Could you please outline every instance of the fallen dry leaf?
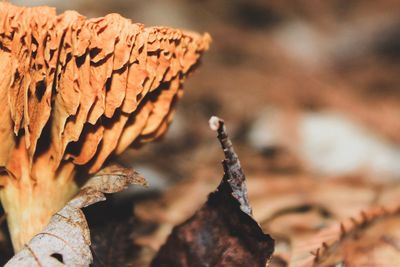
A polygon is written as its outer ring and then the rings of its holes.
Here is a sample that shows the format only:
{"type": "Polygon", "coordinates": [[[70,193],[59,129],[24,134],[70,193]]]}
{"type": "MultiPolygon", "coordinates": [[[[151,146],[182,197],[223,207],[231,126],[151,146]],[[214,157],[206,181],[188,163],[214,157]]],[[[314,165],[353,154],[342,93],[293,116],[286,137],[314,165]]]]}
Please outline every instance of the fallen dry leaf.
{"type": "Polygon", "coordinates": [[[112,165],[101,170],[84,185],[78,195],[68,202],[66,206],[54,215],[46,228],[38,234],[18,253],[5,265],[8,266],[88,266],[92,263],[93,259],[90,247],[91,243],[89,229],[84,215],[81,209],[98,202],[106,199],[104,193],[113,193],[121,191],[131,184],[140,185],[145,185],[146,181],[136,172],[131,169],[127,169],[116,165],[112,165]]]}
{"type": "MultiPolygon", "coordinates": [[[[335,179],[326,179],[318,178],[307,175],[283,175],[258,173],[250,175],[247,183],[250,201],[251,201],[255,220],[260,223],[264,232],[268,232],[275,240],[275,250],[270,266],[297,266],[305,259],[310,259],[310,252],[315,251],[322,243],[329,240],[323,238],[317,239],[321,231],[330,228],[337,228],[342,221],[358,214],[363,210],[368,210],[375,206],[386,207],[400,202],[399,194],[400,186],[396,183],[383,184],[363,179],[359,177],[339,177],[335,179]]],[[[194,179],[188,180],[169,189],[160,200],[149,200],[139,204],[135,208],[136,215],[147,224],[158,225],[154,231],[145,233],[135,239],[135,243],[142,246],[146,250],[157,251],[175,224],[180,223],[190,216],[192,210],[200,208],[207,192],[216,186],[210,178],[213,174],[202,171],[193,175],[194,179]]],[[[335,233],[334,238],[340,237],[335,233]]],[[[363,244],[361,240],[357,243],[363,244]]]]}
{"type": "Polygon", "coordinates": [[[310,253],[300,253],[292,263],[292,266],[301,266],[305,267],[320,266],[399,266],[400,262],[400,231],[397,229],[400,222],[400,207],[373,207],[345,220],[338,224],[323,230],[311,238],[303,241],[308,243],[307,249],[313,248],[310,253]]]}
{"type": "Polygon", "coordinates": [[[264,267],[272,255],[274,248],[274,240],[268,235],[263,233],[262,229],[252,216],[252,211],[248,201],[244,174],[241,168],[240,162],[226,133],[223,121],[213,116],[210,122],[210,127],[218,132],[218,136],[225,154],[225,159],[223,163],[225,174],[217,190],[210,194],[207,203],[185,222],[175,227],[165,243],[161,248],[151,264],[152,267],[173,266],[254,266],[264,267]]]}

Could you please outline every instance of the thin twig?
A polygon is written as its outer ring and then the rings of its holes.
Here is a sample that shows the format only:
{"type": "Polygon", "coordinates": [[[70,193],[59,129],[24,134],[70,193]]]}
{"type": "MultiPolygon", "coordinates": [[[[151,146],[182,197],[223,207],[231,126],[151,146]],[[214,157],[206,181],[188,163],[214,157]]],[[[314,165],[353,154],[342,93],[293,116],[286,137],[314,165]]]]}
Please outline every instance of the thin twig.
{"type": "Polygon", "coordinates": [[[242,211],[252,216],[252,210],[249,204],[247,194],[247,190],[245,182],[245,177],[238,157],[234,150],[233,145],[226,131],[226,128],[223,120],[215,116],[212,116],[209,121],[210,128],[218,133],[218,138],[223,149],[225,156],[223,163],[224,171],[227,176],[227,180],[232,188],[232,193],[235,198],[240,202],[242,211]]]}

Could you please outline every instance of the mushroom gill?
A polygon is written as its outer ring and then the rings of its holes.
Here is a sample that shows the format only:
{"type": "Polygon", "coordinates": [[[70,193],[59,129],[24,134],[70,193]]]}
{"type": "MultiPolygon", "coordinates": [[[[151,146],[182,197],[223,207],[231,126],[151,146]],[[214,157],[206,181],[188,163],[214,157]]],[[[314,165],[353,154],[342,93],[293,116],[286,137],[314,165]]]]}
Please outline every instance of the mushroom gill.
{"type": "Polygon", "coordinates": [[[112,14],[99,18],[89,19],[71,10],[57,16],[54,8],[44,7],[24,8],[1,2],[0,8],[0,98],[2,111],[0,117],[0,175],[0,198],[6,213],[14,249],[18,250],[49,221],[50,216],[60,208],[77,192],[80,176],[97,172],[109,156],[121,153],[132,143],[144,143],[160,136],[165,132],[173,114],[173,104],[182,94],[182,85],[188,73],[192,70],[202,53],[209,48],[210,38],[208,34],[201,35],[196,33],[164,27],[145,28],[142,24],[133,23],[117,14],[112,14]]]}

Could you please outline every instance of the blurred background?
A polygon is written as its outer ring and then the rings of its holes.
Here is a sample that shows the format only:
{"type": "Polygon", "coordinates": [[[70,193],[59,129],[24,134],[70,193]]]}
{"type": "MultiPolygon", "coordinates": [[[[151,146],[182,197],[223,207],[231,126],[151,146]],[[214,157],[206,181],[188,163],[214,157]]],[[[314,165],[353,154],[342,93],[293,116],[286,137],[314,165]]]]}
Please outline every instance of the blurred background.
{"type": "Polygon", "coordinates": [[[54,5],[59,12],[74,9],[89,17],[103,16],[114,11],[148,26],[165,25],[210,33],[213,39],[211,50],[205,55],[201,66],[187,81],[184,100],[178,104],[176,117],[168,133],[162,142],[151,144],[138,151],[129,151],[121,160],[130,161],[139,169],[150,172],[157,185],[181,179],[201,169],[210,167],[221,158],[213,133],[208,130],[207,121],[211,115],[218,115],[225,119],[247,172],[262,171],[306,172],[319,176],[356,175],[362,174],[372,179],[400,179],[400,15],[399,1],[347,1],[343,0],[321,1],[279,1],[233,0],[204,1],[178,0],[110,0],[30,1],[16,0],[11,2],[21,5],[54,5]]]}
{"type": "MultiPolygon", "coordinates": [[[[332,0],[328,1],[234,0],[81,0],[37,0],[33,1],[15,0],[10,2],[20,5],[54,5],[60,13],[71,8],[89,17],[103,16],[114,11],[148,26],[163,25],[210,33],[213,39],[210,51],[205,54],[201,65],[185,83],[185,95],[178,104],[176,116],[166,136],[159,142],[148,144],[139,150],[131,149],[117,160],[133,166],[149,180],[150,186],[147,192],[163,191],[179,181],[197,178],[217,186],[223,170],[219,163],[223,156],[214,133],[208,127],[208,119],[212,114],[224,118],[245,171],[250,180],[254,176],[271,177],[277,175],[287,175],[294,178],[305,175],[323,180],[341,177],[360,178],[375,182],[394,182],[400,177],[400,2],[395,0],[365,1],[332,0]]],[[[191,193],[204,199],[209,191],[197,185],[198,190],[191,193]]]]}

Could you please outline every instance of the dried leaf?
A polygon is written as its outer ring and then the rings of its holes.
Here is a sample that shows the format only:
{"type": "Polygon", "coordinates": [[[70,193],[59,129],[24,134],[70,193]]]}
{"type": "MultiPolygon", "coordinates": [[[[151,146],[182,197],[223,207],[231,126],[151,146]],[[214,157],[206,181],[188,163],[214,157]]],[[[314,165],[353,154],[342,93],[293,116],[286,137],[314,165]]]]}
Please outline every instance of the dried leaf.
{"type": "Polygon", "coordinates": [[[185,222],[175,227],[166,242],[161,248],[152,263],[152,267],[167,266],[255,266],[264,267],[272,255],[274,248],[274,241],[270,236],[264,233],[252,216],[251,208],[248,201],[244,175],[241,168],[239,160],[226,133],[223,121],[214,117],[210,120],[211,128],[218,131],[218,136],[225,154],[225,159],[223,163],[225,174],[217,190],[209,195],[207,203],[190,218],[185,222]]]}
{"type": "Polygon", "coordinates": [[[104,193],[113,193],[121,191],[131,184],[140,185],[145,185],[146,181],[137,173],[131,169],[127,169],[116,165],[112,165],[101,170],[84,185],[78,195],[68,202],[66,206],[54,215],[48,225],[42,232],[38,234],[18,253],[5,265],[8,266],[88,266],[93,260],[92,254],[90,248],[90,232],[84,215],[81,209],[98,202],[106,199],[104,193]]]}
{"type": "Polygon", "coordinates": [[[398,227],[400,222],[399,211],[399,207],[373,207],[358,214],[358,216],[349,218],[336,225],[323,230],[319,233],[311,238],[303,241],[308,243],[309,253],[298,253],[294,258],[292,262],[294,266],[302,266],[306,267],[315,266],[334,266],[338,265],[353,266],[398,266],[400,263],[400,234],[398,227]]]}
{"type": "MultiPolygon", "coordinates": [[[[399,193],[400,187],[398,183],[382,184],[355,177],[342,177],[326,179],[297,174],[292,175],[253,173],[246,182],[249,190],[249,198],[252,204],[255,219],[261,224],[263,230],[275,238],[276,246],[271,262],[271,267],[275,261],[292,266],[297,266],[305,259],[310,259],[310,251],[315,251],[324,242],[330,244],[332,240],[323,235],[324,229],[333,227],[337,230],[341,222],[352,216],[359,214],[363,210],[368,211],[371,206],[388,206],[399,203],[399,193]]],[[[144,251],[156,251],[163,243],[174,225],[180,223],[190,216],[193,210],[200,208],[207,194],[216,184],[209,178],[214,176],[215,171],[207,169],[193,175],[194,179],[187,180],[169,189],[160,200],[148,200],[135,206],[135,213],[144,223],[156,225],[155,230],[141,234],[135,239],[135,243],[142,246],[144,251]]],[[[335,240],[339,238],[341,231],[335,231],[331,237],[335,240]]],[[[365,241],[360,240],[354,244],[361,244],[365,241]]],[[[384,233],[383,229],[374,233],[384,233]]]]}

